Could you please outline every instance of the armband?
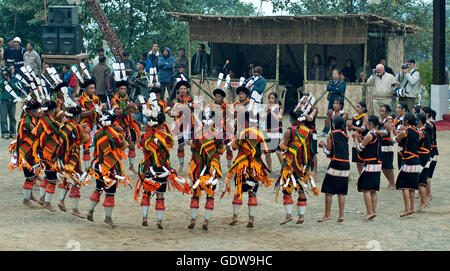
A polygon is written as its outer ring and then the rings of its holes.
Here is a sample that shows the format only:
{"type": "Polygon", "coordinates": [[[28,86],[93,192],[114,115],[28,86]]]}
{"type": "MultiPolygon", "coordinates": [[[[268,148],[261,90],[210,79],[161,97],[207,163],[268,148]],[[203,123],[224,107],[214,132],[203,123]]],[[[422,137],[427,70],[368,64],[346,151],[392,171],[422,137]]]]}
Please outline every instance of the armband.
{"type": "Polygon", "coordinates": [[[326,149],[326,147],[323,147],[323,151],[325,154],[326,155],[330,155],[331,152],[326,149]]]}
{"type": "Polygon", "coordinates": [[[357,150],[360,152],[364,150],[365,148],[362,144],[361,142],[357,147],[357,150]]]}

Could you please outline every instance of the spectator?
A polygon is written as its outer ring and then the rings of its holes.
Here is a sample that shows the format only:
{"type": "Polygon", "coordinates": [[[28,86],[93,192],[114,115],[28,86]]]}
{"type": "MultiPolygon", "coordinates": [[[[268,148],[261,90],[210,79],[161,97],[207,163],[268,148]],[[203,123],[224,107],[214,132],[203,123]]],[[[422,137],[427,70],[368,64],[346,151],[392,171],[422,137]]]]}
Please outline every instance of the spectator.
{"type": "MultiPolygon", "coordinates": [[[[171,51],[168,47],[163,50],[163,55],[159,58],[158,63],[158,78],[161,85],[162,92],[162,96],[161,99],[164,100],[164,98],[166,90],[167,90],[168,95],[168,99],[170,99],[172,86],[173,72],[173,68],[174,58],[170,55],[171,51]]],[[[167,101],[170,102],[171,100],[167,101]]]]}
{"type": "Polygon", "coordinates": [[[219,74],[223,71],[221,71],[221,67],[219,65],[215,65],[217,66],[214,66],[211,73],[211,77],[216,78],[218,78],[219,74]]]}
{"type": "Polygon", "coordinates": [[[346,78],[343,72],[341,70],[339,73],[339,79],[343,81],[346,81],[346,78]]]}
{"type": "Polygon", "coordinates": [[[0,37],[0,69],[3,68],[4,64],[3,53],[4,55],[3,42],[4,42],[3,38],[0,37]]]}
{"type": "Polygon", "coordinates": [[[356,70],[352,59],[347,59],[345,63],[345,67],[341,70],[345,77],[345,81],[348,82],[355,82],[356,80],[356,70]]]}
{"type": "MultiPolygon", "coordinates": [[[[371,63],[369,59],[366,60],[366,66],[365,68],[366,74],[365,80],[366,82],[368,78],[372,72],[372,70],[371,63]]],[[[358,67],[357,74],[358,76],[357,81],[358,83],[362,83],[363,81],[363,69],[362,65],[359,69],[358,67]]]]}
{"type": "Polygon", "coordinates": [[[130,77],[135,71],[135,63],[131,60],[129,58],[129,53],[126,51],[125,50],[122,54],[121,58],[121,62],[124,63],[126,71],[127,76],[130,77]]]}
{"type": "Polygon", "coordinates": [[[379,64],[382,64],[384,66],[385,72],[390,74],[394,76],[395,76],[394,71],[390,67],[386,65],[386,60],[385,58],[381,58],[379,62],[379,64]]]}
{"type": "Polygon", "coordinates": [[[27,50],[24,54],[23,58],[25,67],[29,65],[31,67],[35,74],[38,74],[41,67],[41,60],[39,55],[34,49],[34,44],[29,42],[28,44],[27,42],[27,50]]]}
{"type": "Polygon", "coordinates": [[[90,72],[91,72],[93,67],[91,65],[89,62],[89,59],[87,58],[83,58],[81,62],[86,66],[89,71],[90,72]]]}
{"type": "Polygon", "coordinates": [[[189,62],[185,54],[185,48],[180,48],[178,51],[178,56],[174,61],[173,72],[174,74],[177,73],[177,68],[175,68],[179,65],[181,65],[185,68],[184,69],[185,74],[189,74],[189,62]]]}
{"type": "Polygon", "coordinates": [[[329,56],[327,60],[326,78],[326,80],[332,80],[332,76],[333,70],[337,68],[337,59],[333,56],[329,56]]]}
{"type": "Polygon", "coordinates": [[[16,118],[15,120],[16,107],[13,96],[4,88],[6,84],[10,86],[17,95],[21,92],[16,88],[15,82],[16,78],[14,76],[14,65],[10,63],[2,69],[2,72],[0,82],[0,104],[1,124],[1,128],[2,138],[7,139],[16,137],[16,118]],[[8,127],[8,116],[9,118],[9,130],[8,127]]]}
{"type": "Polygon", "coordinates": [[[149,90],[149,84],[147,75],[144,69],[145,69],[146,64],[144,61],[140,60],[137,65],[137,69],[133,74],[130,79],[132,90],[130,97],[134,102],[136,96],[139,95],[143,95],[148,100],[150,88],[149,90]]]}
{"type": "Polygon", "coordinates": [[[399,103],[406,103],[408,106],[408,108],[413,108],[415,104],[417,96],[419,92],[420,79],[420,75],[415,66],[415,59],[411,59],[407,61],[408,68],[404,69],[402,68],[398,74],[396,78],[400,83],[400,88],[405,89],[407,92],[406,97],[399,97],[399,103]]]}
{"type": "Polygon", "coordinates": [[[20,69],[24,64],[24,57],[23,59],[24,54],[26,51],[26,49],[21,46],[20,47],[21,40],[19,37],[15,37],[13,40],[13,45],[14,45],[12,49],[12,54],[14,61],[14,67],[15,73],[18,73],[20,69]]]}
{"type": "Polygon", "coordinates": [[[96,94],[100,99],[102,103],[107,103],[108,99],[107,100],[107,95],[110,95],[110,84],[109,78],[111,74],[111,70],[110,69],[106,64],[106,58],[104,55],[99,57],[99,64],[95,65],[92,71],[92,77],[94,77],[96,81],[96,94]]]}
{"type": "MultiPolygon", "coordinates": [[[[185,67],[181,64],[179,63],[176,65],[173,66],[176,68],[176,73],[174,76],[174,82],[177,82],[183,80],[190,82],[190,79],[188,75],[185,71],[185,67]]],[[[176,98],[177,94],[175,88],[173,87],[171,91],[170,97],[169,99],[170,101],[176,98]]]]}
{"type": "Polygon", "coordinates": [[[398,80],[392,75],[386,72],[382,64],[378,64],[367,81],[367,85],[373,86],[372,93],[372,105],[375,115],[379,116],[379,110],[382,105],[387,104],[393,107],[392,102],[393,95],[392,88],[394,85],[394,90],[399,84],[398,80]]]}
{"type": "MultiPolygon", "coordinates": [[[[263,76],[263,68],[259,66],[256,66],[254,69],[254,78],[258,77],[258,79],[253,83],[253,87],[252,90],[256,90],[258,93],[262,95],[264,92],[267,83],[264,77],[263,76]]],[[[262,103],[262,100],[261,101],[262,103]]]]}
{"type": "Polygon", "coordinates": [[[308,80],[315,80],[324,81],[325,79],[325,72],[320,55],[315,55],[313,59],[313,64],[312,62],[311,67],[308,76],[308,80]]]}
{"type": "Polygon", "coordinates": [[[159,51],[159,45],[156,43],[154,43],[152,47],[152,49],[148,54],[146,61],[146,64],[145,71],[148,72],[150,68],[154,67],[158,68],[158,64],[160,56],[159,51]]]}
{"type": "MultiPolygon", "coordinates": [[[[328,133],[330,129],[330,119],[333,109],[333,105],[334,101],[338,98],[342,98],[343,102],[344,101],[346,86],[346,82],[340,78],[339,70],[335,69],[334,69],[332,73],[332,79],[328,82],[327,87],[328,94],[327,97],[328,102],[327,115],[327,119],[325,120],[325,124],[323,129],[320,135],[319,136],[323,137],[327,136],[328,133]]],[[[343,109],[344,104],[342,102],[342,108],[340,109],[343,109]]]]}
{"type": "Polygon", "coordinates": [[[92,62],[94,67],[100,63],[100,57],[105,55],[105,50],[103,48],[99,48],[98,50],[97,48],[97,55],[93,60],[92,62]]]}
{"type": "Polygon", "coordinates": [[[3,55],[3,59],[5,62],[5,66],[8,65],[13,64],[14,66],[14,62],[13,49],[14,47],[12,39],[7,39],[6,42],[7,45],[5,49],[4,50],[3,55]]]}
{"type": "Polygon", "coordinates": [[[201,74],[203,69],[205,72],[205,74],[207,74],[209,70],[210,60],[210,55],[206,53],[204,44],[199,44],[198,47],[198,51],[192,56],[191,63],[191,73],[192,75],[201,74]]]}
{"type": "Polygon", "coordinates": [[[72,96],[77,86],[78,82],[75,74],[72,73],[70,65],[64,63],[60,77],[61,80],[68,83],[68,92],[69,96],[72,96]]]}

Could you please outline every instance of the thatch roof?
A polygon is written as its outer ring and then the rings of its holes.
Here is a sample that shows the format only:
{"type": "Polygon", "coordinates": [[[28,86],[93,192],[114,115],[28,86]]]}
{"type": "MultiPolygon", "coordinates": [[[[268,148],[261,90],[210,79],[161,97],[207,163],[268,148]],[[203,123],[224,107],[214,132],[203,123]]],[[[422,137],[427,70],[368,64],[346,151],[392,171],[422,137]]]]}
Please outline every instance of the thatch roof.
{"type": "Polygon", "coordinates": [[[264,44],[361,44],[366,42],[368,32],[393,33],[397,35],[403,35],[407,33],[413,33],[417,31],[417,27],[400,23],[390,19],[371,14],[324,15],[278,16],[224,16],[192,14],[169,12],[170,15],[189,23],[189,39],[194,40],[229,43],[264,44]]]}

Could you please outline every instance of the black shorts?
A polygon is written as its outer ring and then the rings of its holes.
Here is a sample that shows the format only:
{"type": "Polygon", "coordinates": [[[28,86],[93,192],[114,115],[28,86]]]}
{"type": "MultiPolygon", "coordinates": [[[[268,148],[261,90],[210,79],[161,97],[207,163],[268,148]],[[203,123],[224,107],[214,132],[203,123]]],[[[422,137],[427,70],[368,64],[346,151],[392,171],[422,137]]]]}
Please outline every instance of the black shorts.
{"type": "Polygon", "coordinates": [[[434,174],[435,169],[437,162],[438,161],[432,161],[430,164],[430,165],[428,173],[428,178],[432,178],[434,174]]]}
{"type": "Polygon", "coordinates": [[[358,152],[356,148],[354,147],[352,147],[352,162],[359,163],[364,163],[360,158],[359,160],[358,153],[358,152]]]}
{"type": "MultiPolygon", "coordinates": [[[[259,184],[260,183],[256,182],[252,179],[242,180],[242,193],[248,192],[252,192],[256,194],[258,190],[259,184]],[[251,185],[247,183],[247,181],[257,183],[253,186],[251,186],[251,185]]],[[[237,186],[236,182],[235,181],[235,186],[237,186]]]]}
{"type": "Polygon", "coordinates": [[[422,172],[419,175],[419,185],[423,185],[425,186],[429,183],[427,183],[429,168],[423,168],[422,172]]]}
{"type": "MultiPolygon", "coordinates": [[[[106,185],[103,179],[97,179],[96,182],[96,190],[99,191],[103,190],[106,186],[106,185]]],[[[116,182],[115,184],[108,188],[104,190],[107,193],[111,194],[115,194],[116,192],[117,187],[118,183],[116,182]]]]}
{"type": "Polygon", "coordinates": [[[34,172],[33,172],[29,170],[28,169],[27,167],[23,167],[23,170],[25,178],[30,178],[35,177],[35,176],[34,172]]]}

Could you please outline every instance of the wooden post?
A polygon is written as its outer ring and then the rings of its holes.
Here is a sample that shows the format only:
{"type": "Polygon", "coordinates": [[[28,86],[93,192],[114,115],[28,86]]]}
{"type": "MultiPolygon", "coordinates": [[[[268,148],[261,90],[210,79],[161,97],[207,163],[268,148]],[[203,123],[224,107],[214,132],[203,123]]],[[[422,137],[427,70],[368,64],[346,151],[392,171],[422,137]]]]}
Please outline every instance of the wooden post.
{"type": "Polygon", "coordinates": [[[275,91],[278,92],[279,90],[279,65],[280,59],[279,61],[280,55],[280,46],[281,45],[277,44],[276,51],[276,87],[275,91]]]}
{"type": "Polygon", "coordinates": [[[308,48],[307,44],[304,44],[304,67],[303,74],[304,72],[303,88],[304,88],[303,91],[305,94],[305,87],[307,80],[307,73],[308,75],[307,70],[307,46],[308,48]]]}

